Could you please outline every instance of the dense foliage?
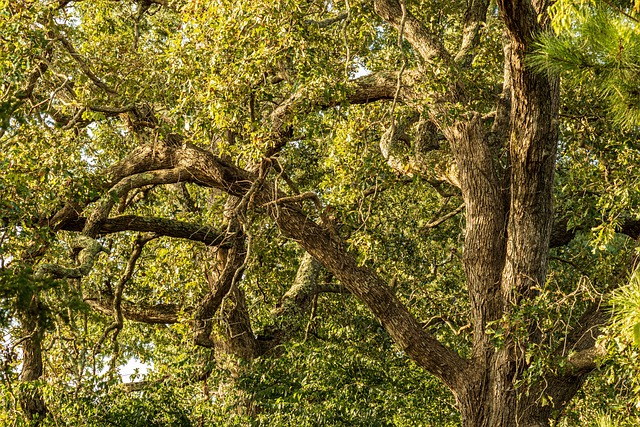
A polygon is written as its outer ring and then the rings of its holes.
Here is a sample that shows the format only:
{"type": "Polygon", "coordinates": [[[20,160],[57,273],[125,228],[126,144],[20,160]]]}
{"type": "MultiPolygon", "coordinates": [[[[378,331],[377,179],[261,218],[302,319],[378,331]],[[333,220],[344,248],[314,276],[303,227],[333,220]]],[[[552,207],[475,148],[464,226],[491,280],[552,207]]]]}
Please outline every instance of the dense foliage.
{"type": "MultiPolygon", "coordinates": [[[[464,165],[459,143],[468,123],[484,130],[498,180],[507,188],[519,153],[508,145],[519,116],[511,114],[510,48],[509,2],[459,1],[279,1],[174,0],[0,1],[0,351],[0,425],[173,426],[261,425],[430,426],[471,425],[458,381],[475,379],[438,372],[429,356],[415,356],[432,337],[457,356],[447,366],[471,366],[483,349],[489,356],[509,348],[517,401],[538,406],[553,425],[637,425],[640,421],[638,367],[640,279],[629,280],[636,267],[640,212],[637,75],[640,46],[633,4],[557,1],[548,19],[543,8],[539,26],[548,25],[526,50],[526,71],[549,76],[552,99],[555,74],[562,75],[558,114],[549,119],[560,131],[550,180],[555,213],[541,242],[545,254],[535,277],[494,317],[473,318],[473,311],[490,304],[470,284],[482,259],[473,255],[469,234],[490,215],[478,214],[469,183],[485,181],[479,167],[464,165]],[[149,373],[132,375],[122,369],[130,361],[140,362],[149,373]],[[378,308],[358,286],[382,289],[378,308]],[[561,400],[550,390],[564,380],[572,391],[561,400]],[[296,232],[313,221],[312,233],[296,232]],[[427,332],[412,342],[414,329],[427,332]]],[[[482,147],[472,146],[473,161],[482,161],[482,147]]],[[[515,233],[504,225],[500,235],[515,233]]]]}

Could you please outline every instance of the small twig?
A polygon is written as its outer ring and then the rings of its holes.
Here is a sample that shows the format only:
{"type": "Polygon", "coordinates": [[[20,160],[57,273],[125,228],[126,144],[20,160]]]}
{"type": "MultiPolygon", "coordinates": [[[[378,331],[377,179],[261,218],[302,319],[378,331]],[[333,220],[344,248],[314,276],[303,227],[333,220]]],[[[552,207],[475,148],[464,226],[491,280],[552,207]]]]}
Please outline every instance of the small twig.
{"type": "Polygon", "coordinates": [[[279,161],[280,160],[276,157],[272,159],[274,160],[273,166],[274,170],[280,175],[295,194],[299,194],[300,192],[299,188],[298,187],[291,179],[287,173],[286,173],[284,168],[279,161]]]}
{"type": "Polygon", "coordinates": [[[78,110],[78,111],[72,118],[62,129],[64,130],[68,130],[73,128],[77,123],[81,121],[83,115],[87,109],[85,108],[87,107],[83,107],[78,110]]]}
{"type": "Polygon", "coordinates": [[[471,324],[469,323],[461,327],[456,329],[456,327],[451,321],[444,317],[439,315],[431,318],[426,322],[422,324],[423,328],[427,329],[438,324],[443,323],[448,326],[453,333],[458,336],[465,330],[471,327],[471,324]]]}
{"type": "Polygon", "coordinates": [[[87,63],[82,57],[75,49],[69,40],[61,34],[57,34],[56,37],[61,43],[69,53],[75,61],[79,64],[81,69],[86,76],[97,86],[112,95],[116,95],[118,93],[106,85],[100,78],[95,75],[87,63]]]}
{"type": "Polygon", "coordinates": [[[13,352],[16,347],[17,347],[23,342],[27,340],[32,338],[37,332],[37,327],[34,331],[27,335],[19,339],[14,343],[13,343],[9,349],[9,351],[13,352]]]}
{"type": "Polygon", "coordinates": [[[261,188],[265,181],[269,169],[271,165],[271,160],[268,158],[266,158],[260,163],[258,177],[252,184],[248,191],[244,195],[240,201],[237,205],[235,209],[235,213],[240,219],[244,219],[247,209],[251,204],[253,197],[257,191],[261,188]]]}
{"type": "Polygon", "coordinates": [[[347,32],[349,24],[351,20],[351,14],[349,0],[345,0],[346,12],[346,16],[344,21],[343,30],[343,40],[345,47],[346,52],[345,65],[345,74],[348,79],[349,76],[349,64],[351,60],[351,54],[349,45],[348,40],[348,32],[347,32]]]}
{"type": "Polygon", "coordinates": [[[108,114],[115,114],[113,115],[129,112],[136,110],[136,106],[134,104],[130,104],[122,107],[115,107],[96,105],[89,105],[88,108],[92,111],[98,112],[102,112],[108,114]]]}
{"type": "Polygon", "coordinates": [[[304,193],[298,194],[293,196],[289,196],[283,197],[266,203],[261,207],[263,207],[275,204],[279,204],[294,203],[302,201],[311,199],[315,201],[319,197],[314,193],[309,191],[304,193]]]}
{"type": "Polygon", "coordinates": [[[414,181],[412,177],[403,177],[394,182],[386,182],[381,184],[377,184],[377,180],[375,185],[363,191],[363,197],[367,197],[371,195],[376,195],[381,193],[391,188],[391,185],[396,183],[404,185],[412,183],[414,181]]]}
{"type": "Polygon", "coordinates": [[[425,225],[423,228],[428,229],[434,228],[438,226],[447,220],[453,217],[459,213],[464,209],[465,205],[463,202],[459,207],[440,218],[425,225]]]}
{"type": "Polygon", "coordinates": [[[607,0],[603,0],[604,4],[605,3],[609,6],[614,9],[618,12],[622,14],[626,17],[637,23],[640,23],[640,20],[639,20],[622,9],[614,4],[607,0]]]}

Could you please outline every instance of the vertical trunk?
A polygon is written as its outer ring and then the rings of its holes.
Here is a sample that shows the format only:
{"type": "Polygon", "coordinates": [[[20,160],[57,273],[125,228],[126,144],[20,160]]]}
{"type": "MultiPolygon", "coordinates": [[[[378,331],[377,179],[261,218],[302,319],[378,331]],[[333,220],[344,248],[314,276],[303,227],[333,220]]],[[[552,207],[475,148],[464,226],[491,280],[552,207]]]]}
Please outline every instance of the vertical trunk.
{"type": "Polygon", "coordinates": [[[22,343],[23,360],[22,361],[22,369],[19,377],[24,386],[19,398],[21,407],[24,412],[26,417],[34,425],[38,427],[47,415],[47,408],[41,393],[35,382],[40,379],[43,373],[42,349],[43,329],[41,323],[41,308],[36,294],[34,294],[31,299],[29,306],[21,316],[22,330],[26,337],[22,343]]]}
{"type": "Polygon", "coordinates": [[[538,427],[548,426],[550,413],[538,410],[538,403],[526,398],[516,384],[526,366],[524,355],[526,341],[535,340],[536,324],[528,324],[528,337],[522,337],[512,330],[513,324],[507,317],[524,300],[533,297],[533,289],[544,284],[553,214],[553,186],[557,137],[558,85],[555,77],[534,72],[526,67],[524,59],[533,34],[538,31],[536,15],[524,4],[512,9],[510,4],[503,9],[511,33],[510,49],[506,50],[509,81],[504,83],[511,88],[511,108],[508,128],[509,166],[502,181],[496,152],[492,152],[480,125],[474,125],[474,121],[450,127],[447,136],[451,142],[459,169],[461,186],[467,209],[464,263],[471,304],[471,320],[474,327],[474,350],[471,364],[467,371],[467,383],[457,396],[464,427],[499,427],[503,426],[538,427]],[[486,329],[489,322],[497,322],[502,331],[499,345],[493,342],[486,329]]]}
{"type": "Polygon", "coordinates": [[[222,354],[230,355],[248,361],[256,358],[260,353],[259,343],[256,339],[252,327],[244,292],[235,283],[224,299],[220,311],[219,333],[216,342],[216,353],[220,359],[222,354]]]}
{"type": "Polygon", "coordinates": [[[516,357],[513,346],[509,346],[495,352],[490,358],[486,369],[480,368],[472,369],[468,374],[467,388],[458,397],[458,403],[464,427],[539,427],[548,426],[548,414],[540,414],[535,411],[536,403],[526,402],[520,394],[522,390],[517,390],[514,383],[520,373],[523,362],[516,357]]]}
{"type": "Polygon", "coordinates": [[[519,299],[528,297],[532,287],[542,285],[545,279],[550,238],[553,221],[553,187],[558,134],[557,119],[559,99],[558,79],[529,71],[524,63],[525,46],[514,41],[511,61],[513,81],[512,132],[510,144],[511,174],[511,198],[508,231],[507,262],[503,274],[503,291],[505,299],[513,304],[517,303],[519,299]]]}
{"type": "Polygon", "coordinates": [[[474,326],[474,351],[471,365],[467,371],[467,384],[457,395],[464,427],[548,426],[549,413],[539,411],[537,402],[529,401],[515,384],[526,367],[524,353],[526,342],[536,339],[536,324],[528,325],[528,337],[513,330],[514,324],[508,317],[522,301],[533,297],[533,289],[544,284],[553,214],[553,187],[557,139],[558,85],[557,78],[530,70],[526,65],[525,59],[535,35],[541,33],[540,16],[544,17],[543,6],[525,1],[498,1],[511,43],[505,60],[509,67],[505,84],[511,88],[511,106],[508,128],[509,165],[505,182],[499,182],[503,196],[495,195],[495,204],[507,207],[501,212],[486,202],[494,192],[494,169],[499,164],[495,158],[490,163],[491,153],[479,131],[474,131],[472,124],[454,126],[448,137],[452,144],[460,172],[460,180],[467,209],[467,229],[464,260],[471,302],[471,319],[474,326]],[[499,345],[493,344],[485,328],[489,322],[497,322],[502,331],[499,345]],[[491,254],[488,248],[500,252],[491,254]]]}
{"type": "Polygon", "coordinates": [[[500,277],[505,261],[505,196],[501,188],[499,164],[495,159],[479,117],[475,116],[467,123],[457,122],[445,130],[445,134],[450,142],[454,153],[459,172],[459,179],[466,208],[466,227],[463,259],[471,308],[470,318],[473,329],[473,359],[484,364],[488,363],[487,357],[493,350],[486,331],[487,324],[500,318],[503,310],[503,304],[500,292],[500,277]]]}

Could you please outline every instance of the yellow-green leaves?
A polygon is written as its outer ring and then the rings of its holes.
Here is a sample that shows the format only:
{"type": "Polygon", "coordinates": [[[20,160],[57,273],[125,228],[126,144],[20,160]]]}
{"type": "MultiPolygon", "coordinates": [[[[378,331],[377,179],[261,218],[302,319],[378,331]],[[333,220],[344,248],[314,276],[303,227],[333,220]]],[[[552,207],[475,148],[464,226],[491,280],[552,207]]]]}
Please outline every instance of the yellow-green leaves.
{"type": "Polygon", "coordinates": [[[611,300],[612,311],[614,318],[614,327],[615,333],[620,335],[628,343],[633,343],[640,346],[640,276],[637,270],[630,279],[628,284],[615,292],[611,300]]]}

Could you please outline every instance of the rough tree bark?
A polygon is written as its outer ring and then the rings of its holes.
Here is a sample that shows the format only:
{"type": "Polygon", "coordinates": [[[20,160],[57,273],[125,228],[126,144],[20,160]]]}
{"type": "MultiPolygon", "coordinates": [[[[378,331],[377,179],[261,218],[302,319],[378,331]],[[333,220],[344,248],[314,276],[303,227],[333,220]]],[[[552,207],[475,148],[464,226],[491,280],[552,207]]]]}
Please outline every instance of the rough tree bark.
{"type": "Polygon", "coordinates": [[[43,373],[42,342],[44,334],[44,328],[42,324],[42,308],[38,299],[37,293],[33,293],[28,306],[21,314],[21,328],[25,336],[22,343],[22,367],[19,378],[23,382],[25,387],[21,392],[19,397],[21,406],[28,420],[35,426],[39,426],[47,414],[47,408],[42,394],[34,382],[39,380],[43,373]]]}
{"type": "MultiPolygon", "coordinates": [[[[519,305],[535,296],[535,288],[545,283],[550,245],[572,238],[565,233],[553,240],[553,189],[558,127],[559,90],[557,77],[532,71],[524,61],[536,36],[545,30],[547,1],[501,0],[497,2],[506,33],[503,88],[489,126],[486,116],[471,108],[473,96],[454,76],[472,65],[480,27],[487,14],[488,0],[468,1],[461,48],[453,55],[408,8],[403,0],[374,0],[375,11],[406,38],[426,67],[441,67],[453,82],[447,93],[439,93],[420,109],[428,115],[430,130],[440,132],[450,146],[457,166],[457,178],[466,208],[466,228],[463,260],[470,303],[469,319],[473,330],[471,357],[465,358],[440,343],[412,314],[377,273],[360,265],[323,211],[318,198],[311,193],[287,196],[269,181],[193,145],[143,145],[108,171],[108,179],[97,189],[104,193],[87,219],[78,218],[79,208],[66,207],[51,219],[54,228],[78,230],[91,239],[99,234],[129,229],[150,231],[155,226],[143,218],[108,218],[116,200],[135,187],[189,182],[222,190],[270,216],[283,234],[296,242],[335,277],[338,282],[368,307],[399,347],[420,366],[440,379],[453,392],[461,412],[463,427],[546,427],[553,412],[561,411],[581,385],[593,364],[576,359],[568,372],[549,375],[544,387],[515,387],[526,367],[524,347],[528,341],[536,342],[538,326],[531,324],[525,337],[517,336],[509,317],[519,305]],[[487,328],[491,324],[499,324],[504,331],[501,344],[496,344],[487,328]],[[316,223],[304,210],[301,204],[312,200],[321,220],[316,223]],[[446,115],[451,103],[468,109],[454,119],[446,115]],[[552,396],[551,404],[543,407],[541,393],[552,396]]],[[[211,346],[209,320],[225,296],[230,303],[225,314],[235,322],[223,344],[224,351],[252,359],[265,351],[253,336],[241,289],[231,279],[243,260],[241,248],[223,248],[227,255],[222,272],[212,282],[210,297],[195,316],[204,332],[196,337],[202,344],[211,346]]],[[[398,88],[396,76],[378,74],[361,79],[352,93],[352,104],[413,95],[409,88],[398,88]]],[[[585,314],[563,344],[588,356],[592,354],[595,327],[603,322],[603,315],[596,309],[585,314]]],[[[271,113],[273,145],[265,157],[270,157],[286,144],[289,115],[305,96],[304,90],[293,94],[271,113]]],[[[189,238],[192,225],[167,221],[167,235],[189,238]]],[[[193,233],[192,239],[213,245],[225,240],[218,231],[193,233]]],[[[25,352],[34,355],[29,378],[38,378],[42,372],[37,353],[24,346],[25,352]]],[[[167,322],[172,321],[171,312],[147,312],[149,320],[162,314],[167,322]]],[[[309,306],[308,294],[304,294],[300,307],[309,306]]],[[[96,300],[91,303],[100,311],[105,305],[96,300]]],[[[412,71],[406,77],[419,80],[419,73],[412,71]]]]}

